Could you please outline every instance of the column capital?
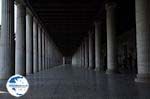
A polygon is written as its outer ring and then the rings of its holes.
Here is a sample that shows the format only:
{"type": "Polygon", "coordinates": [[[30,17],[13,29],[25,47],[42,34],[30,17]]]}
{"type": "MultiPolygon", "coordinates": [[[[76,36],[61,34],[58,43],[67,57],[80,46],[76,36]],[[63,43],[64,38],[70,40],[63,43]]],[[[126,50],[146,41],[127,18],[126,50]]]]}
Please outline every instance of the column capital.
{"type": "Polygon", "coordinates": [[[106,10],[111,9],[113,9],[117,7],[117,3],[113,2],[109,2],[105,4],[105,8],[106,10]]]}
{"type": "Polygon", "coordinates": [[[36,17],[33,17],[33,23],[34,21],[37,25],[38,23],[38,21],[36,17]]]}
{"type": "Polygon", "coordinates": [[[45,31],[45,30],[42,26],[42,33],[46,32],[45,31]]]}
{"type": "Polygon", "coordinates": [[[18,5],[20,4],[25,6],[27,4],[23,1],[25,0],[15,0],[15,4],[18,5]]]}
{"type": "Polygon", "coordinates": [[[38,26],[41,30],[42,28],[42,27],[40,23],[39,22],[38,26]]]}
{"type": "Polygon", "coordinates": [[[33,16],[33,14],[31,10],[27,7],[26,8],[26,14],[29,15],[33,16]]]}

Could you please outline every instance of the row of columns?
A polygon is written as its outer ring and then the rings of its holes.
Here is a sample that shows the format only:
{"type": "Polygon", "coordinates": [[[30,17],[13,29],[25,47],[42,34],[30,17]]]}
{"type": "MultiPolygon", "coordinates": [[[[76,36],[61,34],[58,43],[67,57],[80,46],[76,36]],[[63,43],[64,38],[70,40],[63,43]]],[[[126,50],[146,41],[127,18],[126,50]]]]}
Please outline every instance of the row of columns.
{"type": "Polygon", "coordinates": [[[62,56],[58,49],[48,35],[46,31],[34,16],[30,10],[25,6],[25,3],[20,0],[18,1],[16,0],[17,11],[16,34],[14,32],[14,0],[2,0],[2,25],[0,39],[0,79],[6,79],[10,77],[11,75],[16,74],[27,75],[48,69],[52,66],[62,64],[62,56]]]}
{"type": "MultiPolygon", "coordinates": [[[[138,72],[137,77],[135,80],[135,81],[140,82],[149,82],[150,80],[150,36],[150,28],[149,26],[150,20],[148,16],[149,16],[149,12],[150,2],[147,0],[135,0],[135,5],[136,11],[135,9],[136,21],[136,36],[137,56],[137,62],[138,72]]],[[[83,44],[81,45],[73,56],[72,59],[72,64],[74,65],[78,64],[78,65],[82,65],[82,67],[90,68],[95,69],[99,71],[104,71],[104,68],[101,62],[102,60],[102,45],[101,38],[102,40],[101,22],[95,22],[95,37],[93,40],[93,31],[90,31],[88,36],[88,40],[81,42],[84,43],[86,46],[85,48],[81,48],[83,44]],[[82,62],[85,58],[86,62],[85,64],[81,64],[79,62],[80,59],[81,61],[82,62]],[[83,57],[82,53],[84,53],[86,57],[83,57]],[[87,47],[86,43],[87,44],[87,42],[89,46],[87,47]],[[94,39],[95,41],[95,47],[94,44],[94,39]]],[[[110,3],[108,3],[105,5],[106,9],[106,20],[107,40],[107,69],[106,73],[117,73],[118,69],[117,64],[117,52],[116,47],[117,49],[116,33],[117,29],[116,24],[115,13],[116,15],[116,3],[112,2],[110,3]]]]}

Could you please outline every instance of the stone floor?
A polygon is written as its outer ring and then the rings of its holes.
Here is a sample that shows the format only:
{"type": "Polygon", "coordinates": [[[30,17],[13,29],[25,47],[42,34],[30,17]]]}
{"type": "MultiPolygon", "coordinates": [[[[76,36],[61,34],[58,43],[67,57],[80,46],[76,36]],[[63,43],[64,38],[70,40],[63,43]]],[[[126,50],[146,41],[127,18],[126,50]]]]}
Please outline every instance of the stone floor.
{"type": "MultiPolygon", "coordinates": [[[[108,75],[93,71],[71,66],[60,66],[56,67],[46,71],[40,72],[39,73],[27,76],[28,81],[29,79],[30,87],[28,93],[19,99],[150,99],[150,84],[146,84],[136,83],[134,81],[134,76],[130,75],[124,75],[118,74],[112,75],[108,75]]],[[[7,93],[3,93],[5,94],[0,94],[0,99],[14,99],[16,98],[11,96],[7,93]]],[[[6,91],[5,86],[5,81],[0,81],[0,90],[6,91]]]]}

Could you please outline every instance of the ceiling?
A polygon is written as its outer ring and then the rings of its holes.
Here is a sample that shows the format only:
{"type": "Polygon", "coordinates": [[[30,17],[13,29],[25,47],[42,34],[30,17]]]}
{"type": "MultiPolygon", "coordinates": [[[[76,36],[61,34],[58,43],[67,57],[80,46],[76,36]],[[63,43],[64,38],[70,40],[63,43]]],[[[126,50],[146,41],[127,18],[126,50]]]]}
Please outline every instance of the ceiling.
{"type": "MultiPolygon", "coordinates": [[[[69,56],[73,54],[73,53],[77,48],[80,44],[83,38],[87,35],[90,28],[92,27],[94,20],[100,19],[105,19],[105,9],[104,5],[106,1],[104,0],[28,0],[33,9],[39,17],[42,22],[45,26],[49,34],[52,38],[58,47],[65,56],[69,56]]],[[[121,0],[122,1],[133,1],[131,0],[121,0]]],[[[117,0],[117,1],[121,1],[119,0],[117,0]]]]}

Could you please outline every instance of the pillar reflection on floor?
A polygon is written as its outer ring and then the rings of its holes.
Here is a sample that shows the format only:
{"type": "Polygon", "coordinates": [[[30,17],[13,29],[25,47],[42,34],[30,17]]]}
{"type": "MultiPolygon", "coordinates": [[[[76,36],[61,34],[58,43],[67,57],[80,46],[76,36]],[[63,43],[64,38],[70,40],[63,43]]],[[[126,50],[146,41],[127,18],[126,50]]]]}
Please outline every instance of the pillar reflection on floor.
{"type": "MultiPolygon", "coordinates": [[[[65,99],[70,98],[70,99],[74,98],[83,99],[83,98],[88,99],[115,99],[148,99],[150,96],[149,92],[150,88],[150,85],[146,84],[135,83],[134,81],[135,75],[129,75],[113,74],[107,75],[109,74],[100,73],[96,71],[84,69],[84,70],[77,66],[73,66],[69,65],[66,66],[62,65],[64,66],[60,66],[52,68],[46,71],[38,72],[38,73],[26,76],[29,81],[30,85],[30,87],[28,93],[20,99],[47,99],[53,98],[56,99],[61,98],[65,99]]],[[[13,99],[13,97],[8,94],[6,96],[5,94],[0,96],[0,99],[13,99]]],[[[1,89],[3,87],[1,86],[0,86],[1,89]]]]}

